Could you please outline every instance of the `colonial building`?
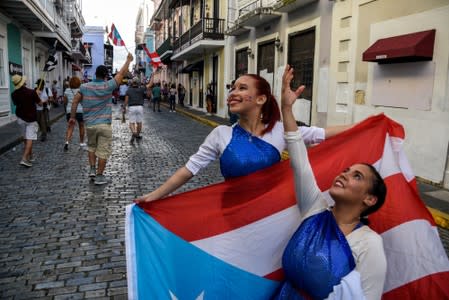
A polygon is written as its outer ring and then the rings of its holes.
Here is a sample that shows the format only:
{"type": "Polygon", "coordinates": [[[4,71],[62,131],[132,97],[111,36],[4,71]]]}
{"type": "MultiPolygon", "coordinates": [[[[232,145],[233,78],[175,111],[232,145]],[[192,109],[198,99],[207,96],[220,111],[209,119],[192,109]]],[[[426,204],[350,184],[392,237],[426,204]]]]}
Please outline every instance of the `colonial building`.
{"type": "Polygon", "coordinates": [[[28,87],[34,87],[34,82],[39,78],[44,78],[49,86],[56,79],[58,88],[62,91],[62,81],[68,76],[79,74],[83,63],[89,60],[85,55],[84,47],[81,41],[83,32],[84,22],[81,12],[81,0],[1,0],[0,5],[0,126],[15,120],[15,108],[10,98],[13,87],[11,80],[11,76],[17,73],[24,74],[27,78],[28,87]],[[43,72],[44,66],[48,58],[50,49],[56,46],[56,57],[58,61],[55,69],[49,72],[43,72]]]}
{"type": "Polygon", "coordinates": [[[196,0],[188,1],[184,0],[170,1],[164,0],[155,4],[155,13],[152,19],[151,25],[155,33],[156,50],[160,56],[165,65],[161,73],[160,80],[169,83],[182,83],[187,91],[185,103],[189,104],[196,109],[205,110],[205,96],[207,83],[211,85],[215,97],[213,111],[222,115],[228,110],[223,101],[219,101],[219,95],[224,95],[224,74],[218,70],[225,70],[224,41],[226,1],[210,1],[196,0]]]}
{"type": "Polygon", "coordinates": [[[154,52],[154,34],[149,25],[151,18],[153,14],[153,3],[149,0],[143,0],[139,7],[136,19],[135,42],[136,46],[135,55],[136,60],[134,68],[134,72],[142,78],[149,78],[153,72],[153,69],[148,56],[144,50],[142,45],[145,45],[150,52],[154,52]]]}
{"type": "Polygon", "coordinates": [[[87,80],[89,81],[95,79],[95,74],[96,68],[100,65],[105,65],[109,70],[110,75],[114,74],[113,65],[113,46],[109,42],[109,41],[105,43],[105,37],[106,31],[104,27],[98,26],[85,26],[85,32],[83,38],[87,49],[91,58],[91,63],[84,64],[84,72],[83,77],[85,81],[87,80]]]}
{"type": "Polygon", "coordinates": [[[267,79],[272,86],[274,95],[280,99],[281,76],[287,62],[295,68],[295,85],[304,84],[307,88],[293,109],[298,123],[325,127],[330,125],[355,123],[373,114],[384,113],[405,126],[407,138],[404,148],[417,176],[449,188],[449,88],[449,0],[414,1],[408,0],[339,0],[333,1],[321,0],[231,0],[227,1],[207,0],[154,0],[155,12],[150,25],[155,34],[155,47],[166,67],[158,74],[161,81],[183,83],[187,90],[186,102],[194,109],[205,110],[205,88],[210,82],[214,90],[215,100],[214,111],[218,116],[227,117],[226,84],[244,73],[256,73],[267,79]]]}

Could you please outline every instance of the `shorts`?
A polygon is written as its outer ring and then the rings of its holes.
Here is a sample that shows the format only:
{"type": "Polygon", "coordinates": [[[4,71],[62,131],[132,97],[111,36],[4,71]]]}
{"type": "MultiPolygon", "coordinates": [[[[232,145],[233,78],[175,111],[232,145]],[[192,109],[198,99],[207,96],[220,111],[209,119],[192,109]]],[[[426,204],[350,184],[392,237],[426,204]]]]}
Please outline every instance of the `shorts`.
{"type": "Polygon", "coordinates": [[[143,106],[139,105],[134,105],[136,106],[129,106],[128,110],[128,114],[129,122],[132,123],[142,123],[143,119],[143,106]]]}
{"type": "Polygon", "coordinates": [[[17,118],[17,122],[21,128],[22,129],[22,133],[25,140],[37,140],[38,127],[38,123],[36,121],[32,122],[27,122],[19,118],[17,118]]]}
{"type": "MultiPolygon", "coordinates": [[[[75,118],[76,119],[78,123],[80,123],[84,122],[83,117],[83,113],[76,113],[75,118]]],[[[69,113],[67,114],[66,115],[66,120],[69,121],[70,117],[71,114],[69,113]]]]}
{"type": "Polygon", "coordinates": [[[108,159],[112,153],[112,129],[111,124],[98,124],[96,125],[91,125],[86,127],[87,136],[88,138],[88,144],[87,142],[89,152],[94,152],[97,157],[103,159],[108,159]]]}

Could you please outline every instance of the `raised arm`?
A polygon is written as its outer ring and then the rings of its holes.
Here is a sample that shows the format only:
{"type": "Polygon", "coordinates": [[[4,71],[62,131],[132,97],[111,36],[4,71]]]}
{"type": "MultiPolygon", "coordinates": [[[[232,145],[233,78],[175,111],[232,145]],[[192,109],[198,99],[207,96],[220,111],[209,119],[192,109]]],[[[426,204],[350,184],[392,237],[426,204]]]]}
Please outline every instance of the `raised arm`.
{"type": "Polygon", "coordinates": [[[317,184],[309,161],[307,151],[301,134],[297,126],[292,109],[293,104],[303,91],[305,87],[301,86],[294,91],[290,89],[290,84],[293,78],[293,70],[288,64],[283,74],[282,83],[281,108],[283,119],[286,140],[290,158],[291,165],[293,169],[295,178],[295,192],[297,201],[300,211],[302,217],[309,213],[313,207],[321,208],[326,206],[325,201],[317,184]]]}
{"type": "Polygon", "coordinates": [[[130,63],[133,59],[133,57],[131,53],[128,53],[126,60],[124,64],[114,78],[118,86],[120,86],[124,76],[125,76],[129,69],[129,65],[130,63]]]}

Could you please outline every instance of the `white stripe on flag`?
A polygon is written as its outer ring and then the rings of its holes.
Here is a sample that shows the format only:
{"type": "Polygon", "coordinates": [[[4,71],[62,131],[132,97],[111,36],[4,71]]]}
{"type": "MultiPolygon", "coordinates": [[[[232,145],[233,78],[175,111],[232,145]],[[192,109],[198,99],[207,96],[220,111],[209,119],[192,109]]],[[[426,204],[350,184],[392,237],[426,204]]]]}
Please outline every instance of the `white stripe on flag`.
{"type": "Polygon", "coordinates": [[[230,264],[259,276],[265,276],[281,268],[281,260],[283,252],[290,238],[299,225],[300,218],[298,206],[294,205],[277,213],[240,228],[212,237],[191,242],[196,246],[212,255],[225,261],[230,264]]]}
{"type": "Polygon", "coordinates": [[[449,262],[441,242],[436,228],[430,225],[428,221],[424,220],[416,220],[404,223],[385,232],[381,235],[384,242],[384,248],[386,253],[388,270],[384,288],[384,292],[390,291],[403,285],[415,280],[434,273],[449,271],[449,262]]]}
{"type": "Polygon", "coordinates": [[[134,228],[134,217],[132,209],[136,204],[131,204],[126,206],[125,242],[126,250],[127,279],[128,289],[128,299],[132,300],[137,298],[137,279],[136,256],[134,228]]]}
{"type": "MultiPolygon", "coordinates": [[[[290,237],[298,227],[300,218],[296,205],[278,213],[232,231],[208,238],[191,242],[206,252],[242,269],[260,276],[264,276],[280,269],[283,251],[290,237]]],[[[420,278],[435,273],[449,270],[449,263],[436,230],[425,220],[415,220],[395,227],[383,233],[384,245],[389,265],[385,290],[386,292],[420,278]],[[404,252],[399,253],[397,249],[406,249],[410,251],[408,255],[404,252]],[[423,244],[417,245],[415,241],[419,241],[423,244]],[[431,252],[435,258],[429,258],[431,252]],[[420,262],[415,261],[418,256],[420,262]],[[407,271],[403,271],[406,265],[407,271]]],[[[398,174],[403,170],[409,174],[403,174],[410,181],[411,168],[401,149],[398,154],[396,146],[391,144],[397,142],[387,138],[384,149],[383,157],[374,164],[384,178],[398,174]]],[[[327,190],[323,192],[326,198],[330,198],[327,190]]]]}

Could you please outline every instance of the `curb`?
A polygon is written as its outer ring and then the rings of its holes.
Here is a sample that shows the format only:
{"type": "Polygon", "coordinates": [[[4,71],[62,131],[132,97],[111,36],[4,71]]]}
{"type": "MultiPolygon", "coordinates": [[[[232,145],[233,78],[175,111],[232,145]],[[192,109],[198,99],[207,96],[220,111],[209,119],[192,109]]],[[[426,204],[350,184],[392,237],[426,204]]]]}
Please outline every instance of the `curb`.
{"type": "Polygon", "coordinates": [[[443,212],[433,208],[427,206],[428,209],[432,215],[435,221],[435,223],[440,227],[449,230],[449,215],[443,212]]]}
{"type": "MultiPolygon", "coordinates": [[[[435,221],[435,223],[440,227],[449,230],[449,214],[447,214],[443,212],[433,208],[429,207],[427,207],[432,216],[435,221]]],[[[184,109],[177,109],[176,111],[195,120],[204,124],[212,127],[216,127],[220,124],[197,115],[188,112],[184,109]]],[[[289,158],[288,152],[285,149],[281,155],[281,160],[285,160],[289,158]]]]}
{"type": "MultiPolygon", "coordinates": [[[[0,148],[0,155],[3,154],[23,142],[23,136],[19,136],[19,137],[13,140],[7,144],[1,147],[0,148]]],[[[50,120],[49,125],[51,125],[58,121],[60,119],[65,115],[65,112],[61,112],[61,113],[56,115],[50,120]]]]}

